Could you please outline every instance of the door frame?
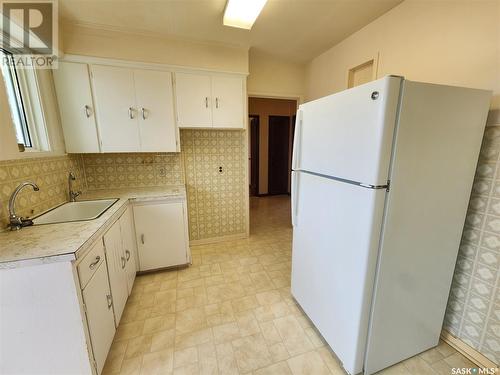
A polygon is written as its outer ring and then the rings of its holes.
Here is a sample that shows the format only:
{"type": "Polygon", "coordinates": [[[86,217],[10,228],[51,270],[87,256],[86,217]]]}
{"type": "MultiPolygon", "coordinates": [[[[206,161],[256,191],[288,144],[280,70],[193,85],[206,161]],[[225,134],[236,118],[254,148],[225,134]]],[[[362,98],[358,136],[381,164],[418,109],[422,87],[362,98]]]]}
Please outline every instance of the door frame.
{"type": "MultiPolygon", "coordinates": [[[[252,136],[251,118],[256,118],[256,146],[257,150],[256,155],[252,155],[250,164],[249,177],[250,175],[249,181],[252,182],[252,165],[255,161],[257,171],[255,185],[256,183],[256,190],[254,196],[262,196],[259,192],[260,158],[260,115],[249,114],[249,130],[250,136],[249,138],[250,142],[249,147],[251,155],[252,147],[252,142],[251,144],[252,136]]],[[[249,190],[251,185],[249,184],[249,190]]]]}
{"type": "Polygon", "coordinates": [[[271,119],[272,117],[281,118],[287,118],[288,122],[287,126],[288,126],[287,132],[288,136],[287,138],[288,142],[287,146],[287,161],[291,157],[290,146],[289,141],[290,143],[290,133],[292,129],[292,116],[280,115],[269,115],[268,118],[268,191],[267,195],[291,195],[288,191],[288,184],[291,171],[289,170],[289,166],[287,163],[287,181],[286,183],[287,187],[286,192],[282,193],[270,193],[270,180],[271,180],[270,176],[272,171],[270,167],[270,157],[271,151],[270,153],[271,148],[270,141],[270,137],[271,119]]]}

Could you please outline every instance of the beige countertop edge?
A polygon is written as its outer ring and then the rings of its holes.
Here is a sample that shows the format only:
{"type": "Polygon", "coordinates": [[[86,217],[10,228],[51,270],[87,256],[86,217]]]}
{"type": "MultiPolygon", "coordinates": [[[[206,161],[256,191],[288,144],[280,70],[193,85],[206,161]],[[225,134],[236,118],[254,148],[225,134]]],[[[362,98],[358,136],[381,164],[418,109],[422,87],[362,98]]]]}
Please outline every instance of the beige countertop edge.
{"type": "Polygon", "coordinates": [[[118,198],[119,200],[114,204],[100,217],[95,220],[41,225],[24,228],[16,232],[0,232],[0,269],[9,269],[58,262],[74,261],[83,258],[91,247],[125,211],[131,202],[143,202],[170,199],[186,199],[185,187],[181,185],[162,188],[146,188],[102,190],[88,191],[82,194],[81,200],[108,198],[118,198]],[[53,243],[52,247],[39,249],[39,244],[44,242],[53,243]],[[54,238],[54,233],[62,233],[68,233],[64,235],[54,238]]]}

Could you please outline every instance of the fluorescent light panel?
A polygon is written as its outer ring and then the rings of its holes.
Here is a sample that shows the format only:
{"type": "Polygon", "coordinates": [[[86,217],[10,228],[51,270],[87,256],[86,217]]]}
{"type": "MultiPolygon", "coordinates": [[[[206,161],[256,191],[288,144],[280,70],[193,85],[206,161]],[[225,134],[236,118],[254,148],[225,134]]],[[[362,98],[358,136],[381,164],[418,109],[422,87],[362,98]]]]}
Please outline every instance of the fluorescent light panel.
{"type": "Polygon", "coordinates": [[[225,10],[223,20],[224,25],[238,28],[251,29],[254,23],[267,1],[268,0],[228,0],[225,10]]]}

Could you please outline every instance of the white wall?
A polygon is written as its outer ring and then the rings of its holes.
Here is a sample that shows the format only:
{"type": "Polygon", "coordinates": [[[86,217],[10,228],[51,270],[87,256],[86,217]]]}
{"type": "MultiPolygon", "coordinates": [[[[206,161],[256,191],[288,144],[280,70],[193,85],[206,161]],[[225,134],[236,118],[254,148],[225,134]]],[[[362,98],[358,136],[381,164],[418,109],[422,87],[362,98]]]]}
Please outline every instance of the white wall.
{"type": "Polygon", "coordinates": [[[64,49],[64,53],[146,62],[202,68],[232,72],[248,73],[248,48],[226,46],[219,44],[212,44],[190,41],[182,39],[164,37],[153,35],[122,32],[78,26],[64,25],[62,33],[62,42],[64,49]]]}
{"type": "Polygon", "coordinates": [[[256,51],[251,49],[249,55],[249,66],[250,72],[247,82],[247,90],[250,96],[277,97],[299,99],[300,102],[303,97],[305,92],[305,65],[292,62],[276,58],[267,54],[256,51]]]}
{"type": "Polygon", "coordinates": [[[402,75],[411,80],[489,89],[497,92],[491,108],[500,108],[500,71],[499,48],[500,2],[493,0],[470,1],[458,0],[453,1],[441,0],[407,0],[401,4],[311,61],[307,66],[306,79],[306,99],[310,100],[345,89],[347,85],[347,70],[379,54],[378,69],[378,77],[390,74],[402,75]]]}

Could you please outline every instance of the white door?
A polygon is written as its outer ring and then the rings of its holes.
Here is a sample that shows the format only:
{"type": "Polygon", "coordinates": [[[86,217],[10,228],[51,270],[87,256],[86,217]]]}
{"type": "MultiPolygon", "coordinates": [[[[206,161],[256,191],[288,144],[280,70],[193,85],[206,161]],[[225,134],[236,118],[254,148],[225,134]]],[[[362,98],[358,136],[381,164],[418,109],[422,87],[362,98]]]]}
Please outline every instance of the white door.
{"type": "Polygon", "coordinates": [[[176,85],[175,89],[176,93],[176,103],[178,123],[179,127],[201,127],[203,128],[212,127],[212,106],[211,79],[210,75],[185,73],[176,73],[175,81],[176,85]]]}
{"type": "Polygon", "coordinates": [[[58,69],[54,69],[54,79],[60,112],[65,142],[67,152],[74,153],[96,153],[100,152],[90,81],[89,73],[87,64],[64,62],[59,62],[58,69]]]}
{"type": "Polygon", "coordinates": [[[177,130],[174,115],[172,76],[170,72],[147,70],[134,70],[134,77],[139,123],[139,131],[141,139],[141,150],[145,152],[175,152],[179,151],[177,144],[177,130]]]}
{"type": "Polygon", "coordinates": [[[218,76],[212,76],[212,90],[213,126],[219,128],[244,128],[244,106],[243,79],[240,77],[218,76]]]}
{"type": "Polygon", "coordinates": [[[140,270],[142,271],[167,267],[189,263],[187,250],[188,244],[186,236],[186,230],[184,216],[184,207],[182,202],[170,202],[168,203],[161,203],[138,205],[134,205],[134,215],[140,270]]]}
{"type": "Polygon", "coordinates": [[[349,373],[356,374],[362,370],[368,327],[368,323],[386,190],[380,189],[371,189],[302,172],[293,172],[293,241],[291,291],[297,301],[339,358],[349,373]]]}
{"type": "Polygon", "coordinates": [[[298,122],[296,127],[293,169],[307,171],[372,185],[385,185],[387,181],[400,87],[401,78],[387,77],[301,105],[297,114],[298,122]]]}
{"type": "Polygon", "coordinates": [[[118,326],[122,314],[128,297],[128,293],[127,278],[125,270],[126,266],[126,258],[123,249],[120,226],[119,222],[116,222],[106,233],[103,237],[106,250],[106,256],[108,268],[109,278],[113,300],[114,311],[116,326],[118,326]]]}
{"type": "Polygon", "coordinates": [[[82,293],[84,302],[86,306],[86,313],[93,353],[97,366],[98,373],[101,373],[115,333],[115,324],[112,306],[112,299],[109,287],[105,261],[103,261],[82,293]]]}
{"type": "Polygon", "coordinates": [[[125,256],[126,262],[125,271],[127,279],[127,283],[128,293],[130,295],[135,280],[137,268],[136,259],[136,248],[135,231],[133,225],[131,208],[128,208],[119,219],[122,241],[123,249],[125,256]]]}
{"type": "Polygon", "coordinates": [[[101,140],[101,148],[103,152],[129,152],[140,151],[140,142],[138,124],[138,112],[136,106],[134,83],[132,70],[124,68],[107,66],[94,65],[91,67],[93,78],[93,84],[96,107],[97,122],[101,140]]]}

